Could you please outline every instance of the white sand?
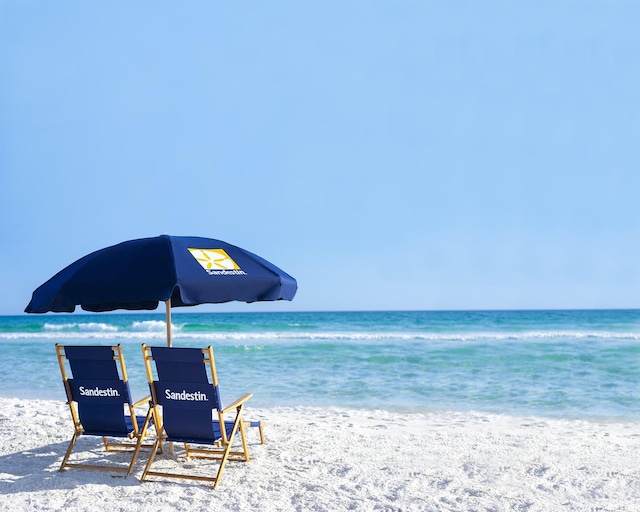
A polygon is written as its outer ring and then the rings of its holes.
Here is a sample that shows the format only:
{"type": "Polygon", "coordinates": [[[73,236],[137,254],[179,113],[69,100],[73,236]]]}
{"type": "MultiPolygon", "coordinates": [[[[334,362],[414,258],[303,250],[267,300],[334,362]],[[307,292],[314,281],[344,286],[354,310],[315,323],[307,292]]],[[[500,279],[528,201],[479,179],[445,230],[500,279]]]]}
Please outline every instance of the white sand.
{"type": "MultiPolygon", "coordinates": [[[[127,479],[115,478],[104,472],[73,469],[62,473],[57,471],[72,431],[68,410],[63,403],[0,398],[0,510],[14,511],[45,510],[159,511],[190,510],[275,510],[324,511],[353,510],[540,511],[567,510],[640,510],[640,423],[617,424],[523,418],[481,414],[438,413],[407,416],[385,412],[310,408],[249,410],[251,417],[268,420],[267,445],[260,445],[256,429],[250,432],[252,461],[245,463],[229,463],[218,490],[194,482],[138,482],[146,455],[137,464],[135,474],[127,479]]],[[[87,437],[80,441],[77,454],[103,452],[95,439],[87,437]]],[[[124,460],[120,454],[107,455],[114,460],[124,460]]],[[[162,460],[161,465],[176,463],[171,460],[162,460]]]]}

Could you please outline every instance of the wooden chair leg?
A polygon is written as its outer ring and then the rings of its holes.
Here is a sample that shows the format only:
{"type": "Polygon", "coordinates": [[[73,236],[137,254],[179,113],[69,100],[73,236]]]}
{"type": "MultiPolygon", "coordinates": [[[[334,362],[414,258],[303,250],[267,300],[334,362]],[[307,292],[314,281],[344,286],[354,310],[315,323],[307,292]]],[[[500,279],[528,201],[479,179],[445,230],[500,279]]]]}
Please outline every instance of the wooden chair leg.
{"type": "Polygon", "coordinates": [[[60,472],[64,471],[65,467],[73,449],[77,440],[81,434],[79,432],[75,432],[70,442],[62,462],[60,467],[59,470],[60,472]]]}
{"type": "Polygon", "coordinates": [[[142,475],[140,480],[145,482],[147,474],[149,471],[153,462],[159,447],[162,442],[162,438],[158,437],[153,446],[148,460],[142,475]]]}

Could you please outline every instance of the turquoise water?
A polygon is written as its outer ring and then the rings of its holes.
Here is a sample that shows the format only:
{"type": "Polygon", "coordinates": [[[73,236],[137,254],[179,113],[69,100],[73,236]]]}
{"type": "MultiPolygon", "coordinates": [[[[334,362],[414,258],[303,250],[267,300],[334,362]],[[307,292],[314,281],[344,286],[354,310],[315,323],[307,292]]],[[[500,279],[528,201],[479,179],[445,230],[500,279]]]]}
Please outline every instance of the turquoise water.
{"type": "MultiPolygon", "coordinates": [[[[640,310],[599,311],[510,311],[259,313],[172,313],[174,346],[214,346],[224,402],[251,390],[253,407],[294,406],[334,406],[413,411],[454,410],[571,418],[640,420],[640,414],[640,310]]],[[[166,344],[164,314],[52,315],[0,316],[0,395],[33,398],[64,399],[53,344],[123,344],[134,395],[147,394],[141,358],[140,344],[166,344]]]]}

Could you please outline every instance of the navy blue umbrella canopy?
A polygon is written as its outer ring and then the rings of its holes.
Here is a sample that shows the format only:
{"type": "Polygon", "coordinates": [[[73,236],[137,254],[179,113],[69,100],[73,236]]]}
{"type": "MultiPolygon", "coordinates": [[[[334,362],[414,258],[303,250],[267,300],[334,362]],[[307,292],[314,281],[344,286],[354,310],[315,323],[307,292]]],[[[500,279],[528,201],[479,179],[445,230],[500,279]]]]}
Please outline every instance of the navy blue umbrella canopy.
{"type": "Polygon", "coordinates": [[[292,300],[297,290],[296,280],[273,264],[250,252],[222,241],[198,237],[180,237],[165,235],[159,237],[131,240],[93,252],[72,263],[35,290],[25,313],[73,312],[78,305],[85,311],[98,312],[118,310],[154,310],[162,300],[167,304],[167,317],[171,307],[191,306],[208,303],[222,303],[232,301],[252,302],[259,301],[292,300]]]}

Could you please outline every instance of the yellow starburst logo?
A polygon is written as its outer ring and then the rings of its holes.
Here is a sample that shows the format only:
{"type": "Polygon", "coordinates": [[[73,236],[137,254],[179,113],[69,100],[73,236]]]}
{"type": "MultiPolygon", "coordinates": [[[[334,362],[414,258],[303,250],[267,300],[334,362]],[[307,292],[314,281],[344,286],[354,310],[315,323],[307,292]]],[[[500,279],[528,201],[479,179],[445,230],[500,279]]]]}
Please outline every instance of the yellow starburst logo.
{"type": "Polygon", "coordinates": [[[215,270],[240,270],[240,268],[232,258],[222,249],[205,249],[189,248],[188,250],[206,271],[215,270]]]}

